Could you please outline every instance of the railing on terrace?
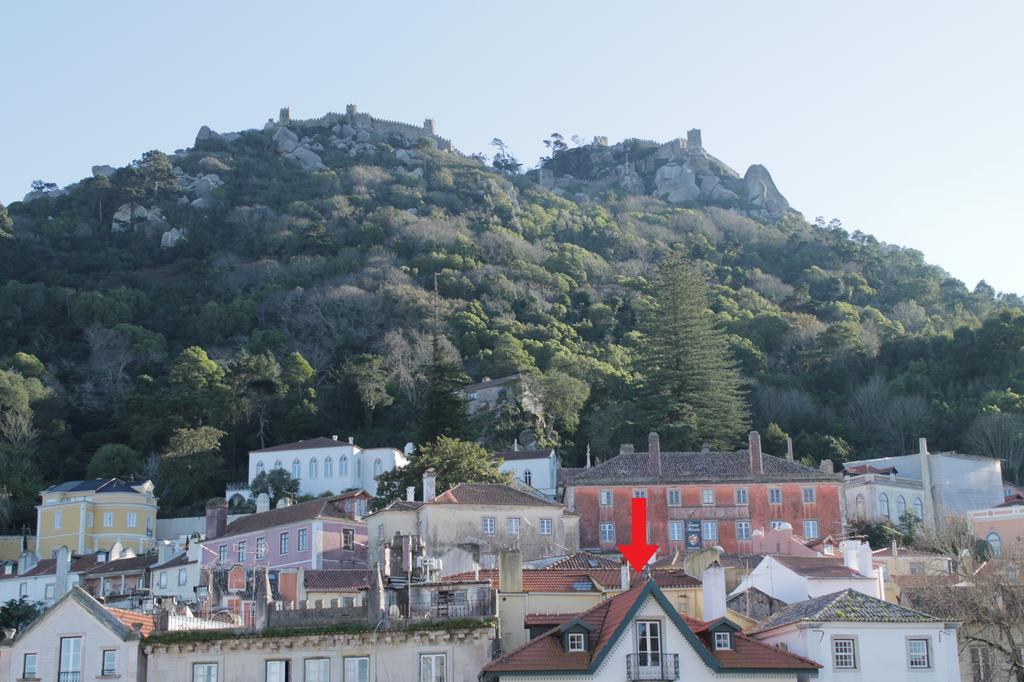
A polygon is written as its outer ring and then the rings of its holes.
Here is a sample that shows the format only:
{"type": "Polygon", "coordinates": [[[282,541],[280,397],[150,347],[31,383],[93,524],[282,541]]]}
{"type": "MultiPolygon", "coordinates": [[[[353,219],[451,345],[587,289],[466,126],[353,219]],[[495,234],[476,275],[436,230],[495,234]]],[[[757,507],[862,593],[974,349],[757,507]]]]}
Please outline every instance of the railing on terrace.
{"type": "Polygon", "coordinates": [[[673,682],[679,678],[678,659],[678,654],[631,654],[627,655],[627,680],[632,681],[646,680],[660,682],[673,682]]]}
{"type": "Polygon", "coordinates": [[[58,677],[58,682],[81,682],[81,673],[77,671],[72,671],[70,672],[59,672],[58,677]]]}
{"type": "Polygon", "coordinates": [[[922,489],[922,480],[896,475],[866,473],[846,477],[844,482],[848,485],[877,483],[904,487],[922,489]]]}
{"type": "MultiPolygon", "coordinates": [[[[485,598],[471,598],[448,601],[441,600],[419,601],[413,601],[408,612],[408,621],[422,621],[484,617],[492,617],[496,615],[494,598],[490,596],[485,598]]],[[[407,604],[395,600],[388,600],[387,608],[388,612],[397,611],[401,618],[406,618],[407,612],[407,604]]]]}

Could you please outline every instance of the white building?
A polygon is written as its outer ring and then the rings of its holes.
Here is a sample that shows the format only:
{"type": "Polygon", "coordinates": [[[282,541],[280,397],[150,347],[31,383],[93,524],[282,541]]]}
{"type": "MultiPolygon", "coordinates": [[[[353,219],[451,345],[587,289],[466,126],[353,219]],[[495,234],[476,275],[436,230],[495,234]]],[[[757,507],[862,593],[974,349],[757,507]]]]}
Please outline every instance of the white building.
{"type": "Polygon", "coordinates": [[[153,631],[153,617],[121,610],[105,608],[83,590],[75,587],[22,632],[0,642],[0,681],[17,682],[24,680],[47,680],[74,682],[89,680],[116,680],[123,682],[145,680],[145,663],[140,651],[140,639],[153,631]]]}
{"type": "Polygon", "coordinates": [[[884,594],[881,570],[873,567],[873,557],[870,547],[865,543],[854,541],[843,541],[843,558],[795,556],[789,555],[765,556],[730,594],[730,598],[743,593],[750,588],[756,588],[770,597],[792,604],[846,589],[852,589],[875,598],[882,598],[884,594]]]}
{"type": "Polygon", "coordinates": [[[157,563],[149,568],[151,591],[154,597],[173,597],[178,603],[191,603],[197,600],[196,587],[202,584],[201,563],[203,545],[199,542],[194,542],[183,552],[178,552],[172,543],[159,543],[157,563]]]}
{"type": "Polygon", "coordinates": [[[817,678],[820,682],[842,681],[851,682],[882,680],[888,682],[911,681],[935,681],[954,682],[960,680],[956,624],[871,597],[851,588],[791,605],[771,617],[751,635],[758,640],[821,663],[817,678]]]}
{"type": "Polygon", "coordinates": [[[919,452],[915,454],[850,462],[845,465],[844,494],[848,517],[877,521],[889,520],[897,523],[905,510],[911,512],[931,526],[950,515],[965,516],[972,510],[992,508],[1005,500],[1001,461],[993,458],[955,453],[929,453],[925,438],[919,440],[919,452]]]}
{"type": "Polygon", "coordinates": [[[17,564],[6,564],[0,577],[0,604],[23,597],[30,602],[37,602],[50,606],[72,587],[80,583],[82,575],[97,565],[97,555],[93,554],[81,557],[72,557],[65,546],[57,551],[57,557],[40,561],[34,553],[27,550],[23,552],[17,564]]]}
{"type": "MultiPolygon", "coordinates": [[[[336,494],[347,490],[363,489],[376,496],[377,488],[376,478],[383,473],[405,466],[408,462],[407,456],[398,450],[388,447],[364,449],[354,443],[352,437],[345,443],[334,436],[330,438],[322,437],[279,445],[249,452],[249,483],[262,472],[269,472],[274,469],[284,469],[301,482],[300,494],[318,496],[328,492],[336,494]]],[[[242,502],[251,495],[245,487],[229,487],[226,497],[231,502],[242,502]]]]}
{"type": "Polygon", "coordinates": [[[509,451],[494,452],[494,459],[502,459],[501,471],[512,474],[520,482],[533,488],[550,499],[555,499],[557,491],[557,477],[559,466],[559,461],[554,449],[536,450],[523,450],[516,448],[509,451]]]}

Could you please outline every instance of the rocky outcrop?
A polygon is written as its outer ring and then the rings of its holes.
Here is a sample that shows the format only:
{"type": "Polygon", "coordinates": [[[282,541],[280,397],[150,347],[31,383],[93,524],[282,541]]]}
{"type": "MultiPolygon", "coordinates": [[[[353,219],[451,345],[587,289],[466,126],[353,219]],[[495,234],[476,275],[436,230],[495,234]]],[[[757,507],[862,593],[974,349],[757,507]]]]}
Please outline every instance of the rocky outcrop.
{"type": "Polygon", "coordinates": [[[278,152],[282,154],[284,158],[290,159],[296,162],[306,171],[326,170],[326,166],[322,163],[322,159],[314,150],[314,141],[306,139],[300,140],[297,134],[284,126],[277,126],[274,130],[271,138],[275,144],[278,152]]]}
{"type": "Polygon", "coordinates": [[[112,217],[111,231],[115,233],[121,233],[129,231],[137,231],[142,229],[148,232],[163,232],[171,228],[159,207],[147,208],[140,204],[125,203],[119,206],[112,217]]]}
{"type": "Polygon", "coordinates": [[[655,174],[655,190],[654,195],[671,203],[684,203],[695,200],[702,193],[696,183],[696,176],[689,164],[681,164],[672,162],[660,167],[655,174]]]}
{"type": "Polygon", "coordinates": [[[108,165],[94,165],[91,169],[92,176],[95,178],[106,177],[108,178],[112,176],[116,173],[117,169],[108,165]]]}
{"type": "Polygon", "coordinates": [[[763,165],[756,164],[750,166],[744,176],[743,181],[746,202],[763,211],[770,217],[779,217],[787,211],[790,207],[787,200],[778,190],[769,172],[763,165]]]}
{"type": "Polygon", "coordinates": [[[185,231],[178,228],[172,228],[161,235],[160,247],[164,248],[173,248],[181,241],[187,238],[185,231]]]}

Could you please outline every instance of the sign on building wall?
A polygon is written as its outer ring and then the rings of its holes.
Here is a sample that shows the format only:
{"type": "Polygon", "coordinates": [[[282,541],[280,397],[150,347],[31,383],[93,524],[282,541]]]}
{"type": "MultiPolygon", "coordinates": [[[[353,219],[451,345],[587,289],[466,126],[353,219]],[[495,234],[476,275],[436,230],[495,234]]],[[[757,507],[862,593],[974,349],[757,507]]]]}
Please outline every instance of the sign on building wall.
{"type": "Polygon", "coordinates": [[[701,549],[703,545],[702,538],[702,526],[700,520],[690,520],[686,522],[685,543],[686,549],[701,549]]]}

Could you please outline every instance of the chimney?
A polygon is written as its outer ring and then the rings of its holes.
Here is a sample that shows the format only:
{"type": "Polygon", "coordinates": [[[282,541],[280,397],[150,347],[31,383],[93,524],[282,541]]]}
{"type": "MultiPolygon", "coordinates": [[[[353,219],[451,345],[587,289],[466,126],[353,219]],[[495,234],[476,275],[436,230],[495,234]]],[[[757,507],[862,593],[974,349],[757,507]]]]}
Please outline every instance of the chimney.
{"type": "Polygon", "coordinates": [[[174,545],[170,542],[165,540],[158,543],[158,564],[162,564],[170,560],[174,555],[174,545]]]}
{"type": "Polygon", "coordinates": [[[423,502],[431,502],[435,499],[436,493],[436,471],[431,468],[423,472],[423,502]]]}
{"type": "Polygon", "coordinates": [[[787,436],[786,443],[786,459],[789,461],[794,461],[794,455],[793,442],[792,438],[787,436]]]}
{"type": "Polygon", "coordinates": [[[61,597],[68,591],[68,581],[71,558],[70,551],[67,546],[63,545],[56,550],[56,579],[54,593],[55,600],[61,597]]]}
{"type": "Polygon", "coordinates": [[[18,564],[18,574],[22,575],[31,570],[37,565],[39,560],[37,555],[33,551],[25,550],[19,555],[18,564]]]}
{"type": "Polygon", "coordinates": [[[406,501],[411,502],[415,502],[415,486],[408,486],[406,489],[406,501]]]}
{"type": "Polygon", "coordinates": [[[17,633],[16,628],[3,628],[2,631],[5,640],[13,640],[17,633]]]}
{"type": "Polygon", "coordinates": [[[354,445],[354,438],[353,436],[349,436],[348,439],[348,444],[350,445],[354,445]]]}
{"type": "Polygon", "coordinates": [[[819,468],[823,473],[832,474],[834,473],[834,467],[833,463],[831,459],[824,459],[819,463],[819,468]]]}
{"type": "Polygon", "coordinates": [[[933,496],[930,454],[928,450],[926,438],[922,437],[919,440],[919,452],[921,471],[921,475],[924,510],[924,519],[925,525],[938,526],[939,521],[936,517],[936,507],[933,496]]]}
{"type": "Polygon", "coordinates": [[[620,586],[622,591],[627,591],[630,587],[630,568],[625,558],[622,558],[620,565],[620,586]]]}
{"type": "Polygon", "coordinates": [[[662,466],[659,435],[655,432],[650,432],[648,438],[648,451],[649,465],[652,470],[653,475],[660,478],[662,474],[662,466]]]}
{"type": "Polygon", "coordinates": [[[403,449],[403,453],[408,456],[413,454],[416,449],[414,442],[407,442],[403,449]]]}
{"type": "Polygon", "coordinates": [[[891,543],[891,554],[894,559],[898,557],[898,544],[897,540],[893,539],[891,543]]]}
{"type": "Polygon", "coordinates": [[[264,492],[257,495],[255,508],[257,513],[263,513],[270,510],[270,495],[264,492]]]}
{"type": "Polygon", "coordinates": [[[332,441],[338,441],[339,437],[339,436],[335,434],[331,436],[332,441]]]}
{"type": "Polygon", "coordinates": [[[620,449],[619,454],[632,454],[635,452],[634,445],[630,443],[620,445],[620,449]]]}
{"type": "Polygon", "coordinates": [[[224,532],[227,524],[227,513],[228,503],[225,498],[210,498],[206,505],[206,539],[211,540],[221,536],[224,532]]]}
{"type": "Polygon", "coordinates": [[[272,601],[272,592],[270,584],[268,567],[264,566],[258,570],[256,578],[256,587],[254,603],[255,611],[254,617],[255,621],[254,625],[257,629],[262,630],[267,628],[269,624],[269,614],[270,610],[269,606],[272,601]]]}
{"type": "Polygon", "coordinates": [[[523,574],[522,555],[518,548],[501,549],[499,560],[499,590],[503,593],[523,593],[523,574]]]}
{"type": "Polygon", "coordinates": [[[862,542],[858,548],[857,555],[858,563],[857,570],[863,575],[867,577],[873,577],[874,572],[872,551],[870,545],[866,542],[862,542]]]}
{"type": "Polygon", "coordinates": [[[858,540],[843,540],[840,544],[840,548],[842,552],[844,566],[852,570],[859,572],[859,550],[862,543],[858,540]]]}
{"type": "Polygon", "coordinates": [[[725,570],[718,561],[712,561],[702,573],[702,585],[703,607],[702,617],[704,621],[712,621],[726,616],[726,579],[725,570]]]}
{"type": "Polygon", "coordinates": [[[287,497],[283,497],[279,499],[275,507],[277,509],[287,508],[292,505],[292,499],[287,497]]]}
{"type": "Polygon", "coordinates": [[[751,431],[748,436],[750,467],[751,473],[756,475],[763,474],[763,465],[760,436],[757,431],[751,431]]]}
{"type": "Polygon", "coordinates": [[[588,442],[586,450],[586,459],[585,468],[589,469],[592,466],[591,461],[591,456],[590,443],[588,442]]]}
{"type": "Polygon", "coordinates": [[[705,455],[710,454],[711,450],[710,442],[704,441],[702,444],[701,450],[701,454],[705,455]]]}

